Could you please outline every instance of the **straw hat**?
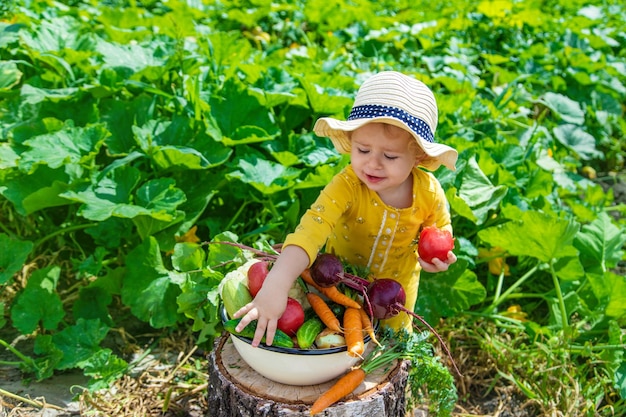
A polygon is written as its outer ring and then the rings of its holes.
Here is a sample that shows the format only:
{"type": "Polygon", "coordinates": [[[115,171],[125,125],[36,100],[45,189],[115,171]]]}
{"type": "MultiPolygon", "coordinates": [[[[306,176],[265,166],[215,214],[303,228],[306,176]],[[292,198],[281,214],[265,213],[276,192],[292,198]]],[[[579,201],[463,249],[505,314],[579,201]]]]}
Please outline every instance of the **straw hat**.
{"type": "Polygon", "coordinates": [[[415,139],[418,145],[429,157],[420,164],[431,171],[436,170],[441,164],[454,171],[458,154],[456,150],[446,145],[436,143],[434,137],[438,119],[438,110],[435,98],[431,90],[422,82],[409,76],[393,71],[386,71],[375,74],[364,82],[358,91],[348,120],[343,121],[328,117],[321,118],[315,123],[314,132],[318,135],[330,138],[339,153],[350,153],[351,147],[351,141],[348,133],[368,123],[379,122],[391,124],[407,130],[415,139]]]}

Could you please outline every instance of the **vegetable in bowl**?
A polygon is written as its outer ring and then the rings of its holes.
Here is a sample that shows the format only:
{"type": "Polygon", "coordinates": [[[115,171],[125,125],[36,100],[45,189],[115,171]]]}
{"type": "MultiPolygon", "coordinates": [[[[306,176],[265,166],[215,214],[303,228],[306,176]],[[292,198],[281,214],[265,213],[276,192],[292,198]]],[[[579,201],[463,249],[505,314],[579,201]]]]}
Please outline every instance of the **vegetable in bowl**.
{"type": "MultiPolygon", "coordinates": [[[[299,348],[293,339],[284,334],[276,333],[273,344],[269,346],[262,342],[258,347],[252,347],[251,343],[254,332],[252,327],[250,333],[247,328],[253,326],[255,321],[248,325],[240,335],[234,331],[235,323],[227,315],[225,308],[221,306],[220,313],[225,329],[229,331],[231,340],[240,356],[251,368],[264,377],[278,383],[290,385],[303,386],[320,384],[331,380],[341,375],[354,366],[358,364],[361,358],[350,356],[346,344],[322,348],[313,345],[309,348],[299,348]]],[[[364,344],[366,348],[371,338],[367,334],[364,338],[364,344]]],[[[305,337],[312,338],[313,330],[305,337]]]]}

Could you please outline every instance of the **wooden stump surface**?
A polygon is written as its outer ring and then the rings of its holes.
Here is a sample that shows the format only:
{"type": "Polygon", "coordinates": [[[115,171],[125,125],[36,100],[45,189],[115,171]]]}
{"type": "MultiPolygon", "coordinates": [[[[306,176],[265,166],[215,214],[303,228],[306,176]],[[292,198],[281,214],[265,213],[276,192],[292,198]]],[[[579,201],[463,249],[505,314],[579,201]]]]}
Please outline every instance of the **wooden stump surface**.
{"type": "MultiPolygon", "coordinates": [[[[229,335],[227,334],[218,339],[209,356],[209,377],[207,417],[234,417],[239,416],[262,417],[285,416],[297,417],[310,415],[309,410],[311,405],[318,397],[335,383],[336,379],[322,384],[307,386],[297,386],[287,385],[272,381],[259,374],[247,365],[236,350],[229,335]]],[[[405,396],[408,362],[397,362],[391,369],[382,369],[368,375],[365,381],[353,393],[320,414],[327,417],[405,417],[405,396]]]]}

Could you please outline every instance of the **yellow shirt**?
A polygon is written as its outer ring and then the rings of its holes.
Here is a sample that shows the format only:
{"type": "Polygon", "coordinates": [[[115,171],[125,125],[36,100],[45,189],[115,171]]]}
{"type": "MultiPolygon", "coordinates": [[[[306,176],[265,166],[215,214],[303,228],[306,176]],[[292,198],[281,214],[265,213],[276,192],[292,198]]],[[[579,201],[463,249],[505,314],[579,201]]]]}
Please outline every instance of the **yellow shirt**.
{"type": "MultiPolygon", "coordinates": [[[[333,253],[349,264],[368,268],[372,277],[394,279],[402,285],[406,293],[406,307],[413,311],[416,300],[421,267],[417,261],[417,240],[422,227],[433,225],[451,230],[448,206],[442,187],[432,174],[418,168],[413,168],[413,204],[406,208],[395,208],[384,203],[377,194],[358,179],[350,165],[337,175],[322,191],[318,198],[302,217],[294,232],[287,236],[283,246],[296,245],[304,249],[312,262],[325,245],[325,252],[333,253]]],[[[410,328],[412,321],[405,312],[383,323],[396,328],[402,327],[410,328]]]]}

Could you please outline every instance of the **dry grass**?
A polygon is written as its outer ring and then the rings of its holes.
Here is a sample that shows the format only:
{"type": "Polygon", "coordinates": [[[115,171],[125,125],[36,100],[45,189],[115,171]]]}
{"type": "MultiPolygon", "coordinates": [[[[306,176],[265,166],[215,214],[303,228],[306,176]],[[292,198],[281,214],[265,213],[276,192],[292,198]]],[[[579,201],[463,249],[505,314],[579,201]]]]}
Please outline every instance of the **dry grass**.
{"type": "MultiPolygon", "coordinates": [[[[55,416],[59,417],[74,416],[112,417],[129,416],[147,417],[152,416],[168,417],[179,416],[204,416],[207,411],[206,394],[208,383],[208,362],[195,345],[193,336],[179,333],[160,339],[156,347],[136,365],[133,372],[117,380],[109,389],[92,392],[85,390],[78,396],[76,409],[66,409],[47,403],[45,397],[28,398],[17,395],[9,396],[0,394],[0,417],[12,417],[55,416]]],[[[134,356],[139,357],[143,352],[137,352],[134,356]]]]}
{"type": "Polygon", "coordinates": [[[552,339],[548,342],[532,341],[523,329],[499,325],[488,319],[471,319],[459,317],[443,324],[447,328],[440,333],[447,338],[456,362],[463,376],[456,378],[459,399],[454,416],[541,417],[545,416],[558,417],[619,416],[624,414],[624,404],[612,391],[610,378],[602,374],[603,362],[593,356],[585,357],[570,352],[567,347],[552,339]]]}
{"type": "Polygon", "coordinates": [[[206,411],[206,391],[208,384],[207,361],[198,351],[191,336],[183,334],[176,334],[161,340],[156,354],[143,361],[140,372],[122,377],[109,389],[97,392],[85,391],[80,398],[81,416],[197,416],[204,415],[206,411]]]}
{"type": "MultiPolygon", "coordinates": [[[[475,321],[470,324],[458,318],[442,324],[440,333],[451,348],[453,357],[463,376],[456,379],[459,400],[452,416],[529,417],[553,417],[614,416],[620,415],[618,410],[611,412],[611,404],[605,404],[602,410],[596,410],[591,389],[594,383],[602,390],[601,381],[582,381],[579,376],[583,365],[555,356],[553,351],[531,344],[523,332],[504,331],[488,320],[475,321]]],[[[160,339],[156,349],[136,367],[136,371],[118,380],[109,389],[96,392],[84,391],[78,400],[80,415],[101,417],[138,416],[156,416],[165,417],[182,416],[197,417],[207,415],[208,361],[204,354],[198,352],[193,335],[178,333],[160,339]]],[[[37,406],[9,398],[0,403],[0,417],[40,416],[45,399],[39,397],[37,406]]],[[[443,361],[448,360],[445,353],[438,351],[443,361]]],[[[59,413],[58,416],[72,416],[77,414],[59,413]]]]}

